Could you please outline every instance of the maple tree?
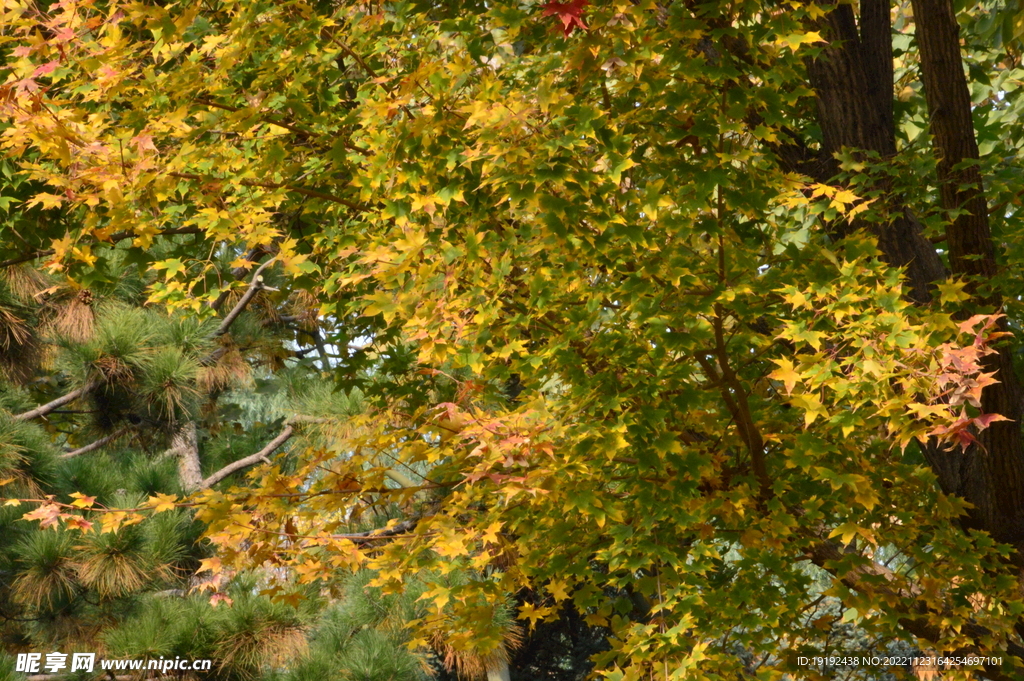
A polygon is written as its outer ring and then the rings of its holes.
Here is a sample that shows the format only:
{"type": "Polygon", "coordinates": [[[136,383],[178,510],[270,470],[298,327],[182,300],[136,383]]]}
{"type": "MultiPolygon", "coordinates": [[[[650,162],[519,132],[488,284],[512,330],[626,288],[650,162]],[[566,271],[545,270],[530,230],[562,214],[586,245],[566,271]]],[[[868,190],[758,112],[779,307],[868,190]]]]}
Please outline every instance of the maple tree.
{"type": "Polygon", "coordinates": [[[20,188],[18,211],[36,221],[31,235],[7,225],[8,264],[31,260],[84,284],[117,278],[123,258],[161,273],[146,285],[147,301],[202,320],[222,315],[225,297],[243,301],[258,267],[281,264],[277,295],[312,292],[336,389],[363,396],[369,409],[343,418],[291,407],[277,437],[291,438],[300,423],[323,428],[293,459],[255,465],[245,485],[223,486],[190,496],[226,571],[262,566],[283,577],[270,592],[287,599],[304,585],[331,583],[338,570],[370,568],[384,591],[422,586],[411,646],[429,647],[435,631],[451,649],[500,659],[510,640],[496,613],[516,593],[524,626],[549,623],[570,607],[589,626],[607,628],[610,647],[594,659],[607,679],[818,676],[793,657],[827,652],[838,627],[855,624],[876,647],[894,641],[984,660],[949,674],[1012,679],[1024,663],[1020,569],[1024,546],[1024,453],[1021,441],[1019,163],[1020,11],[993,2],[958,8],[949,0],[830,2],[399,3],[289,1],[174,5],[67,0],[49,5],[9,0],[2,9],[8,74],[2,89],[3,144],[20,188]],[[365,529],[378,512],[391,521],[365,529]]]}

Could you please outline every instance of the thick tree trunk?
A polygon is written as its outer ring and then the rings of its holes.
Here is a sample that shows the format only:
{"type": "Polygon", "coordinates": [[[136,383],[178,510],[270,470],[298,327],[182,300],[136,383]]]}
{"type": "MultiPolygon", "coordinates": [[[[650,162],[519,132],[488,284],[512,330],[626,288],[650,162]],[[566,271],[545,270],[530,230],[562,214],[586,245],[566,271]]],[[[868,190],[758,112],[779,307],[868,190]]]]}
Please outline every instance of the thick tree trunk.
{"type": "MultiPolygon", "coordinates": [[[[959,45],[959,32],[951,0],[913,0],[922,75],[939,165],[938,170],[943,208],[963,211],[946,230],[951,273],[973,278],[972,291],[979,306],[995,311],[1001,299],[990,287],[996,268],[981,177],[976,166],[957,167],[961,162],[979,158],[971,115],[970,98],[959,45]]],[[[821,20],[819,27],[829,42],[817,58],[808,62],[809,77],[817,95],[823,150],[816,163],[803,161],[804,173],[809,167],[817,181],[826,182],[840,170],[832,155],[844,148],[877,152],[884,159],[896,152],[892,110],[892,56],[889,0],[862,0],[859,27],[852,5],[838,5],[821,20]]],[[[988,371],[996,371],[1001,383],[984,389],[982,410],[1012,419],[995,423],[980,435],[980,445],[967,450],[926,447],[926,455],[944,490],[961,496],[974,506],[965,525],[989,531],[996,538],[1024,547],[1024,450],[1020,441],[1021,388],[1013,370],[1008,349],[989,358],[988,371]]],[[[929,302],[932,282],[945,278],[946,271],[933,245],[924,236],[919,223],[896,196],[887,205],[892,218],[888,225],[838,224],[831,227],[839,237],[862,227],[874,231],[886,262],[906,269],[910,291],[908,297],[919,303],[929,302]]]]}
{"type": "MultiPolygon", "coordinates": [[[[884,157],[892,156],[896,150],[892,124],[892,101],[891,58],[887,71],[879,56],[891,50],[888,16],[885,23],[885,33],[870,35],[870,47],[879,52],[871,52],[858,31],[852,5],[840,5],[822,19],[824,35],[829,42],[818,57],[809,62],[810,79],[818,97],[819,117],[824,149],[829,155],[845,147],[876,151],[884,157]],[[884,89],[882,84],[888,76],[888,84],[884,89]]],[[[876,33],[880,27],[872,25],[876,33]]]]}
{"type": "Polygon", "coordinates": [[[893,102],[893,90],[894,76],[890,0],[861,0],[860,34],[863,51],[869,97],[872,106],[880,117],[877,124],[887,139],[893,140],[893,151],[895,152],[895,136],[893,102]]]}
{"type": "MultiPolygon", "coordinates": [[[[947,229],[950,264],[955,273],[990,279],[997,273],[981,176],[976,164],[956,169],[963,161],[979,158],[972,120],[970,96],[960,49],[959,29],[950,0],[913,0],[917,42],[920,50],[921,74],[929,112],[929,128],[934,138],[938,159],[938,171],[943,207],[948,210],[965,209],[947,229]]],[[[991,305],[999,305],[998,295],[989,293],[991,305]]]]}
{"type": "MultiPolygon", "coordinates": [[[[892,157],[896,152],[893,118],[893,92],[892,43],[888,0],[864,0],[861,4],[861,23],[859,32],[852,5],[840,5],[823,18],[819,27],[829,42],[817,58],[808,61],[809,79],[817,94],[818,120],[822,133],[822,151],[815,164],[804,164],[816,181],[828,182],[839,172],[839,165],[833,155],[845,148],[877,152],[882,159],[892,157]]],[[[899,196],[892,196],[887,207],[891,218],[889,224],[877,225],[860,222],[838,223],[832,226],[834,236],[842,237],[858,229],[869,229],[877,236],[880,249],[890,265],[906,268],[910,299],[920,303],[929,302],[932,282],[945,277],[945,269],[933,245],[922,233],[921,225],[906,208],[899,196]]]]}
{"type": "MultiPolygon", "coordinates": [[[[951,0],[913,0],[917,43],[919,47],[922,79],[929,111],[930,125],[938,158],[938,173],[943,209],[961,211],[946,230],[952,273],[972,278],[971,288],[979,305],[996,311],[1001,304],[999,293],[990,287],[997,270],[988,219],[987,207],[980,171],[971,161],[979,158],[972,120],[970,95],[960,50],[959,28],[951,0]]],[[[997,372],[998,384],[986,388],[982,394],[982,411],[1004,415],[1011,421],[997,422],[981,434],[980,445],[964,453],[955,451],[930,451],[930,457],[943,485],[973,504],[969,524],[990,532],[995,538],[1024,547],[1024,452],[1021,441],[1021,387],[1014,372],[1010,348],[1004,347],[998,354],[988,357],[987,370],[997,372]]]]}

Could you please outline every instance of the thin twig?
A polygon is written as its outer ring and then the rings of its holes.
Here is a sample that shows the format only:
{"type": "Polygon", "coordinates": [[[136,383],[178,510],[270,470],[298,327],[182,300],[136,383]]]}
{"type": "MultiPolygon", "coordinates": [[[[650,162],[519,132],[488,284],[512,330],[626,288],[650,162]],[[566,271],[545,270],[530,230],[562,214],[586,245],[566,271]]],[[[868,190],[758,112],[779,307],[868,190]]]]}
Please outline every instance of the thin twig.
{"type": "Polygon", "coordinates": [[[330,535],[334,539],[346,539],[358,543],[370,541],[377,539],[384,539],[407,533],[415,529],[418,523],[418,519],[414,518],[399,522],[394,526],[390,528],[382,528],[363,532],[347,534],[338,534],[330,535]]]}
{"type": "MultiPolygon", "coordinates": [[[[287,122],[279,120],[266,113],[261,120],[266,123],[288,130],[293,133],[307,139],[313,139],[318,136],[314,133],[287,122]]],[[[196,102],[206,106],[231,112],[237,112],[241,110],[240,108],[233,106],[216,102],[203,98],[198,98],[196,102]]],[[[365,156],[371,155],[367,150],[358,148],[351,144],[343,142],[344,149],[345,148],[365,156]]],[[[206,132],[221,134],[240,134],[236,132],[217,130],[207,130],[206,132]]]]}

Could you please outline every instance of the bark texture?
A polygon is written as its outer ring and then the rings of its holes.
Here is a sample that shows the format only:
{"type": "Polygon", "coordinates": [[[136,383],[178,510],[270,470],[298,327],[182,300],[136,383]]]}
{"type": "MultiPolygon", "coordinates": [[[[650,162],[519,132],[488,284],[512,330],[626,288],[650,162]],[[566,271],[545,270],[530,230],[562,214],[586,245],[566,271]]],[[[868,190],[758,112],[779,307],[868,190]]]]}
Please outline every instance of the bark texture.
{"type": "Polygon", "coordinates": [[[183,490],[192,491],[199,489],[203,481],[199,456],[196,425],[194,421],[188,421],[181,425],[172,438],[171,448],[179,460],[179,477],[183,490]]]}
{"type": "MultiPolygon", "coordinates": [[[[820,182],[829,182],[841,169],[833,156],[845,148],[876,152],[882,159],[894,157],[896,149],[893,115],[893,75],[889,0],[863,0],[859,25],[852,5],[839,5],[823,18],[819,29],[829,42],[817,58],[808,61],[809,78],[817,96],[818,120],[822,133],[822,149],[814,163],[804,163],[804,171],[820,182]]],[[[886,207],[891,217],[887,224],[869,224],[858,221],[837,223],[831,226],[834,236],[841,237],[859,229],[867,229],[874,233],[887,262],[906,270],[910,299],[923,304],[931,299],[931,284],[945,276],[945,268],[933,245],[923,234],[921,225],[889,187],[881,187],[890,200],[886,207]]]]}
{"type": "MultiPolygon", "coordinates": [[[[874,22],[869,26],[874,31],[861,37],[852,5],[841,5],[822,18],[823,34],[829,43],[818,57],[809,62],[809,77],[818,97],[819,117],[824,149],[830,155],[845,147],[876,151],[884,156],[892,156],[896,151],[892,122],[892,102],[891,57],[887,69],[880,63],[885,52],[892,53],[887,12],[884,31],[874,22]],[[889,75],[888,85],[883,89],[887,71],[889,75]]],[[[862,19],[863,29],[869,27],[862,19]]]]}

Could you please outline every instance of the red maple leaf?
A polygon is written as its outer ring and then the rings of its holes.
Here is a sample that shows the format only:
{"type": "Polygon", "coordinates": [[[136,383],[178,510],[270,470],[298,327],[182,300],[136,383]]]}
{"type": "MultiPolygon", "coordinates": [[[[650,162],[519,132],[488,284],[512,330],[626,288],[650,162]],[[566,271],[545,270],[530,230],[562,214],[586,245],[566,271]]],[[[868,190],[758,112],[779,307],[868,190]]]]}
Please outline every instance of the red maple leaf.
{"type": "Polygon", "coordinates": [[[557,16],[562,25],[561,29],[564,35],[568,36],[577,28],[584,30],[588,28],[582,17],[585,7],[589,4],[589,0],[570,0],[570,2],[548,2],[542,6],[544,17],[557,16]]]}
{"type": "Polygon", "coordinates": [[[31,77],[35,78],[39,76],[49,74],[55,70],[60,65],[59,61],[52,61],[37,67],[34,71],[31,77]]]}

